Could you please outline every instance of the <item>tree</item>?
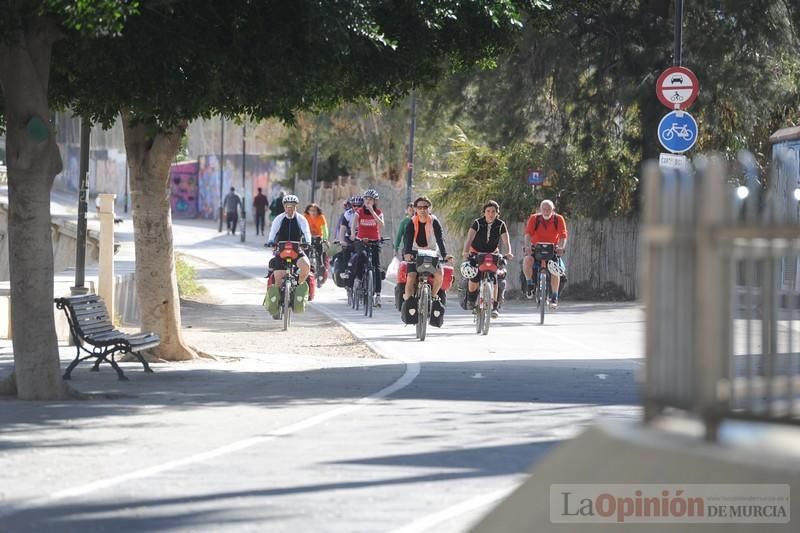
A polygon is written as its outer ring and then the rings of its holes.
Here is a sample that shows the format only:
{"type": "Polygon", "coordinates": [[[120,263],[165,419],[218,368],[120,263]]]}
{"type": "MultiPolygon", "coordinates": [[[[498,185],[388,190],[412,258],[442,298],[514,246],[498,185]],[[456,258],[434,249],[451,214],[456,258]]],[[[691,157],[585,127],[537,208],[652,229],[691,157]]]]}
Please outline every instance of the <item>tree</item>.
{"type": "MultiPolygon", "coordinates": [[[[137,291],[144,327],[158,332],[163,340],[158,354],[171,360],[193,356],[181,340],[167,188],[168,170],[189,120],[219,113],[227,116],[278,117],[290,122],[298,111],[328,109],[346,99],[383,98],[404,94],[413,87],[430,85],[448,72],[472,66],[495,57],[511,43],[527,2],[506,0],[423,3],[412,1],[319,2],[315,1],[272,2],[179,0],[143,2],[139,14],[126,20],[120,37],[109,35],[95,39],[61,38],[54,29],[40,35],[27,28],[44,12],[52,13],[48,25],[75,16],[74,5],[42,0],[31,11],[12,2],[2,9],[24,22],[11,44],[2,49],[1,72],[10,146],[19,151],[13,171],[18,189],[10,188],[11,203],[22,188],[30,211],[12,211],[11,225],[24,225],[28,243],[23,246],[18,236],[11,241],[13,256],[32,249],[12,272],[13,321],[15,329],[15,368],[17,383],[35,383],[36,393],[29,395],[27,385],[18,389],[20,396],[46,398],[65,394],[56,377],[58,362],[52,314],[52,252],[48,249],[49,215],[44,201],[60,162],[47,126],[44,143],[18,142],[32,105],[13,76],[21,61],[27,69],[26,82],[38,84],[34,111],[43,119],[26,127],[36,133],[46,124],[50,104],[70,106],[79,114],[108,125],[121,112],[129,157],[137,262],[137,291]],[[24,182],[22,174],[46,148],[36,188],[24,182]],[[16,339],[34,325],[48,330],[47,344],[16,339]],[[30,60],[29,47],[37,46],[37,62],[30,60]],[[53,75],[48,92],[48,73],[53,75]],[[25,364],[35,358],[40,364],[25,364]]],[[[76,28],[106,30],[84,17],[73,22],[76,28]]],[[[98,19],[117,21],[114,1],[99,2],[113,17],[98,19]]]]}
{"type": "Polygon", "coordinates": [[[0,4],[0,109],[6,129],[9,205],[8,241],[10,262],[11,312],[15,373],[0,384],[0,392],[16,392],[21,399],[53,399],[66,397],[69,389],[62,383],[54,319],[53,290],[53,254],[51,238],[49,199],[53,179],[61,169],[61,161],[51,126],[49,98],[51,53],[54,43],[64,39],[74,43],[90,42],[100,35],[113,36],[120,30],[127,16],[136,10],[136,3],[110,0],[74,4],[50,0],[35,2],[10,1],[0,4]]]}
{"type": "MultiPolygon", "coordinates": [[[[410,121],[410,98],[401,98],[393,101],[371,101],[346,103],[331,111],[315,117],[308,113],[301,115],[293,127],[286,132],[282,140],[289,156],[302,176],[310,176],[315,139],[319,141],[320,153],[334,160],[341,171],[365,171],[375,180],[382,179],[397,180],[404,179],[404,170],[407,156],[410,121]]],[[[417,91],[417,124],[415,138],[415,161],[417,167],[432,170],[439,168],[443,159],[441,152],[446,144],[449,127],[444,120],[444,114],[431,110],[432,100],[426,91],[417,91]]],[[[335,173],[327,178],[335,179],[335,173]]]]}
{"type": "MultiPolygon", "coordinates": [[[[530,142],[544,148],[556,173],[551,193],[563,192],[559,209],[598,218],[636,213],[641,161],[658,156],[657,124],[667,110],[655,98],[655,81],[662,70],[672,64],[673,3],[667,0],[566,0],[555,5],[548,18],[539,21],[556,31],[539,31],[536,25],[527,25],[513,52],[501,61],[497,71],[464,73],[446,85],[441,98],[461,103],[457,116],[470,137],[497,149],[530,142]]],[[[683,64],[694,69],[700,80],[700,96],[690,111],[697,117],[701,132],[694,152],[719,151],[732,156],[743,148],[755,149],[764,165],[768,160],[768,135],[780,127],[793,124],[800,115],[798,24],[798,3],[779,0],[685,2],[683,64]]]]}

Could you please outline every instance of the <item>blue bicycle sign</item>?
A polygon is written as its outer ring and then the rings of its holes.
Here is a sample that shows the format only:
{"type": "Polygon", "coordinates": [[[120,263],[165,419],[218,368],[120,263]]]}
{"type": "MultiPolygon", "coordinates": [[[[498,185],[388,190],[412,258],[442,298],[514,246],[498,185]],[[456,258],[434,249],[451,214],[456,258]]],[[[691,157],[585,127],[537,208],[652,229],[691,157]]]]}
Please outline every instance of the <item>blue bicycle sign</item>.
{"type": "Polygon", "coordinates": [[[658,128],[658,135],[659,141],[664,148],[673,153],[682,153],[691,149],[697,141],[697,135],[698,127],[696,122],[692,116],[687,112],[683,111],[672,111],[663,117],[660,122],[658,128]]]}

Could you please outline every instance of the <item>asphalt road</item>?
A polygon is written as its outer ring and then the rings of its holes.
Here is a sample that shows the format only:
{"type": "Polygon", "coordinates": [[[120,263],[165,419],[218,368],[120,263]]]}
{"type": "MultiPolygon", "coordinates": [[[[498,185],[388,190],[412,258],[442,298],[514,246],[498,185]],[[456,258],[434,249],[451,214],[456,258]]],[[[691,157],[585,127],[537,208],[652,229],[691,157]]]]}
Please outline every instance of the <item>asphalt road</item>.
{"type": "MultiPolygon", "coordinates": [[[[136,418],[128,417],[124,402],[110,405],[105,422],[116,430],[80,421],[80,407],[55,405],[51,413],[61,432],[28,437],[33,451],[45,441],[48,446],[70,446],[63,440],[64,418],[74,417],[85,433],[103,445],[69,448],[74,456],[55,466],[32,452],[25,456],[30,472],[14,471],[1,490],[0,531],[437,531],[462,531],[523,479],[525,472],[546,452],[600,417],[633,418],[640,414],[635,376],[643,349],[643,312],[634,304],[564,304],[540,327],[529,305],[511,303],[486,338],[473,333],[471,317],[451,302],[443,329],[432,328],[426,342],[415,341],[413,328],[402,325],[389,297],[371,320],[345,307],[344,292],[329,285],[319,291],[316,307],[342,323],[388,359],[354,362],[316,362],[315,370],[288,372],[265,383],[263,373],[240,372],[235,376],[209,372],[207,383],[226,391],[214,397],[200,389],[171,392],[153,391],[149,418],[138,408],[136,418]],[[30,480],[47,479],[40,469],[59,481],[51,487],[35,486],[30,480]],[[148,429],[136,442],[125,441],[141,427],[148,429]],[[181,397],[178,405],[170,403],[170,395],[181,397]]],[[[238,237],[219,235],[209,223],[175,223],[176,249],[261,281],[268,256],[261,243],[240,244],[238,237]]],[[[36,407],[22,406],[16,426],[24,436],[26,411],[36,407]]],[[[170,380],[170,373],[157,373],[155,380],[170,380]]]]}

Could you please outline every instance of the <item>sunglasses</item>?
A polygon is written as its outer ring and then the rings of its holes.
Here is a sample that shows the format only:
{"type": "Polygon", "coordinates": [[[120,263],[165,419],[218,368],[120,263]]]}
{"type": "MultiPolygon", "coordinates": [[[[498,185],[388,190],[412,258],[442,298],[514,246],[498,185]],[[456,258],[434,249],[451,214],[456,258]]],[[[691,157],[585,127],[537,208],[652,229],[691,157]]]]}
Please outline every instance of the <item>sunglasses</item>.
{"type": "Polygon", "coordinates": [[[416,205],[415,208],[420,209],[429,209],[430,207],[430,205],[416,205]]]}

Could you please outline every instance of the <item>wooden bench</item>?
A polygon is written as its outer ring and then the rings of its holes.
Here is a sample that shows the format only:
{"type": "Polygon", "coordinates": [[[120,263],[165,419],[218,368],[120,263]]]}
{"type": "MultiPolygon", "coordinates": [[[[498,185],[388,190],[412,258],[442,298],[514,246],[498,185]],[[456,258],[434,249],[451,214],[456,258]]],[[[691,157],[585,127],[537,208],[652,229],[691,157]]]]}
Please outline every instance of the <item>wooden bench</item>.
{"type": "Polygon", "coordinates": [[[160,341],[158,334],[146,332],[130,334],[119,331],[114,327],[103,300],[96,294],[56,298],[55,303],[58,309],[62,309],[66,314],[74,344],[77,350],[76,358],[70,363],[62,378],[68,381],[72,371],[81,361],[91,358],[97,358],[91,371],[98,371],[101,361],[109,362],[117,373],[120,380],[128,380],[115,360],[116,353],[132,353],[143,364],[145,372],[153,372],[140,352],[159,345],[160,341]],[[89,355],[81,356],[81,350],[89,355]],[[87,349],[87,344],[92,349],[87,349]]]}

